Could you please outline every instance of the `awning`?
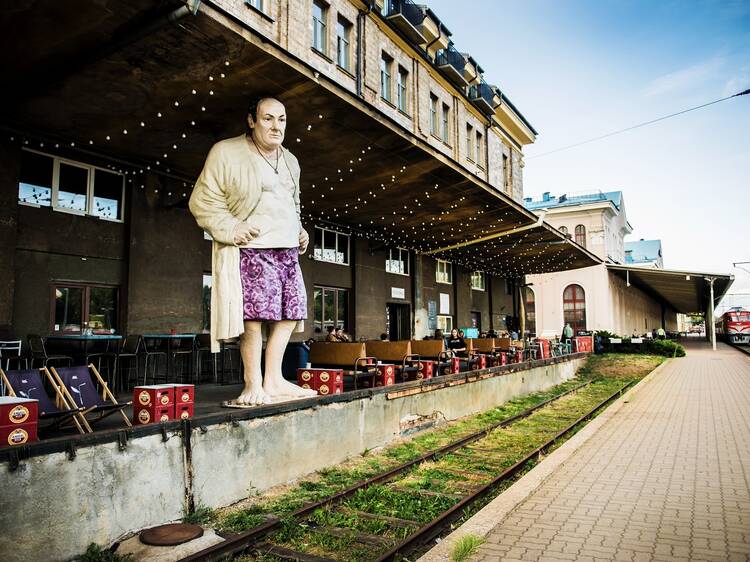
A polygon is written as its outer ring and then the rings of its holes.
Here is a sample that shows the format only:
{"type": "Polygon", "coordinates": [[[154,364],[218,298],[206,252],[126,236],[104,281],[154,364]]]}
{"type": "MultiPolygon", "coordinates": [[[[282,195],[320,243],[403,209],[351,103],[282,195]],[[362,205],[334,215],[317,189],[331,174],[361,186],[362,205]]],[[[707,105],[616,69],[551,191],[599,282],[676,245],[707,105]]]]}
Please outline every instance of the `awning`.
{"type": "Polygon", "coordinates": [[[617,265],[607,265],[608,269],[627,282],[667,305],[677,313],[704,313],[709,310],[710,294],[710,280],[713,279],[714,293],[714,309],[734,281],[734,275],[688,271],[681,271],[617,265]]]}
{"type": "Polygon", "coordinates": [[[313,68],[235,18],[204,1],[199,12],[169,23],[164,14],[181,6],[181,2],[161,2],[161,11],[155,13],[152,0],[79,0],[76,9],[60,10],[57,0],[40,0],[0,13],[0,25],[6,33],[0,51],[7,93],[21,88],[23,96],[0,108],[0,119],[8,135],[38,150],[55,145],[73,157],[81,150],[120,162],[134,190],[140,187],[143,172],[152,171],[185,188],[159,190],[164,206],[184,206],[211,144],[219,139],[243,133],[248,98],[263,92],[278,96],[286,105],[289,124],[285,143],[300,160],[303,213],[309,221],[368,237],[374,247],[401,247],[451,260],[465,267],[508,276],[574,269],[602,262],[594,255],[569,240],[525,208],[424,141],[419,134],[410,133],[355,92],[327,79],[313,68]],[[9,84],[6,79],[20,76],[25,79],[9,84]]]}

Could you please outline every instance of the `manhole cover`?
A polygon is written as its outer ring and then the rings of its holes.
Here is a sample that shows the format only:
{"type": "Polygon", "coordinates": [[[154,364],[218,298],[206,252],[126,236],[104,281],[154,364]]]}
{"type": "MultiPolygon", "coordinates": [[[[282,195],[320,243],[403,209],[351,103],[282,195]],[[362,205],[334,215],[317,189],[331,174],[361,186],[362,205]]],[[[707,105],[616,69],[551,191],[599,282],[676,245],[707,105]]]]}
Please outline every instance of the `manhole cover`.
{"type": "Polygon", "coordinates": [[[156,546],[173,546],[181,544],[202,536],[204,531],[200,526],[192,524],[180,523],[163,525],[145,530],[140,535],[140,541],[145,544],[156,546]]]}

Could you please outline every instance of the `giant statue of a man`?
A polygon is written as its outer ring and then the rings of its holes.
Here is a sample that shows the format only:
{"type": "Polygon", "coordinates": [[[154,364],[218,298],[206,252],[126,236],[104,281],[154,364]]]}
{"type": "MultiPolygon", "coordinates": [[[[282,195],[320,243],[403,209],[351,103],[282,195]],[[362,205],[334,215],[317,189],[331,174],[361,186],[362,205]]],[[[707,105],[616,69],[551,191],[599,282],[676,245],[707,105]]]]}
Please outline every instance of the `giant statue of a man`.
{"type": "Polygon", "coordinates": [[[219,342],[240,336],[240,350],[244,365],[244,388],[236,403],[242,405],[257,405],[275,399],[294,398],[315,395],[314,391],[303,389],[283,379],[281,365],[284,351],[297,322],[305,319],[307,314],[307,298],[297,255],[306,251],[309,237],[300,222],[299,165],[297,159],[282,146],[285,134],[286,116],[284,105],[273,97],[261,97],[250,102],[247,118],[250,133],[220,141],[211,148],[190,200],[190,209],[200,227],[213,237],[213,279],[211,305],[211,339],[213,352],[219,351],[219,342]],[[265,320],[270,324],[266,347],[265,376],[261,376],[262,324],[265,320]]]}

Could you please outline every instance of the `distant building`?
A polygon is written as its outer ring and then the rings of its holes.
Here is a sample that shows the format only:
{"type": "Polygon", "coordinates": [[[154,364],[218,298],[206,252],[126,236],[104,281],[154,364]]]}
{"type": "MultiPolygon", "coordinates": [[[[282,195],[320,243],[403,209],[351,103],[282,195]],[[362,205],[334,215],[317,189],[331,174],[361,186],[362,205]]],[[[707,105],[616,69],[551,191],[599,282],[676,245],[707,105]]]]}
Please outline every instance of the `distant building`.
{"type": "Polygon", "coordinates": [[[526,330],[538,334],[559,334],[565,323],[570,323],[574,330],[605,330],[624,335],[643,334],[661,326],[668,330],[677,330],[675,312],[635,286],[630,286],[618,275],[607,269],[609,265],[639,265],[652,266],[644,259],[653,255],[658,257],[657,267],[663,267],[660,241],[646,241],[642,250],[639,242],[633,243],[633,250],[623,239],[634,230],[628,220],[622,191],[594,191],[585,193],[565,194],[553,196],[547,191],[540,199],[524,198],[525,206],[564,233],[573,241],[600,257],[604,263],[589,267],[556,273],[528,275],[525,299],[526,330]],[[658,246],[655,252],[651,242],[655,242],[658,246]]]}
{"type": "Polygon", "coordinates": [[[641,239],[637,241],[625,242],[625,264],[630,265],[644,267],[663,268],[663,261],[661,240],[647,240],[641,239]]]}

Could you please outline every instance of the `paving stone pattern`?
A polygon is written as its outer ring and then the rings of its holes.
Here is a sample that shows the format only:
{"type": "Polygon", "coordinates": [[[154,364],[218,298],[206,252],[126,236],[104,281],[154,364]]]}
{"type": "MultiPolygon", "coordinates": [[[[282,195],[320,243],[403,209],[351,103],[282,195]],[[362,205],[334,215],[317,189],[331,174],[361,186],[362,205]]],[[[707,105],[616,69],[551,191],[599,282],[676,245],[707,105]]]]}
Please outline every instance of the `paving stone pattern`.
{"type": "Polygon", "coordinates": [[[750,358],[722,344],[715,353],[707,345],[691,344],[686,358],[674,360],[650,381],[559,468],[541,486],[495,526],[472,561],[479,562],[506,560],[750,560],[750,358]]]}

